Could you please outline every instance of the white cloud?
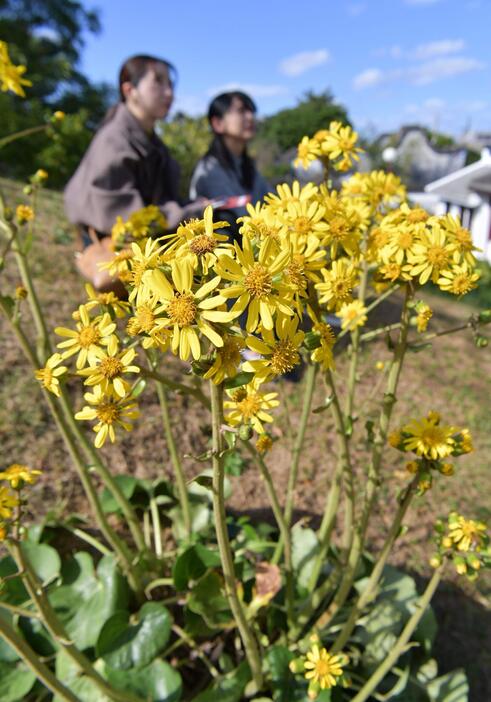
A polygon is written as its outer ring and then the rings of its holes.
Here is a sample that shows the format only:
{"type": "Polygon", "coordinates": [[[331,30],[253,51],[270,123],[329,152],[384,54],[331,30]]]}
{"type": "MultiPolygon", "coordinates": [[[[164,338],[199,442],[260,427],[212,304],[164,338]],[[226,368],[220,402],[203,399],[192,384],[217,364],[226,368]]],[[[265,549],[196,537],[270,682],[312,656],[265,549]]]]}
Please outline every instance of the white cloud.
{"type": "Polygon", "coordinates": [[[223,85],[213,87],[206,91],[209,96],[214,96],[220,93],[239,90],[248,94],[255,98],[268,97],[272,97],[284,94],[288,92],[287,87],[277,84],[266,85],[256,84],[250,84],[235,82],[231,82],[223,85]]]}
{"type": "Polygon", "coordinates": [[[353,87],[357,90],[375,86],[385,81],[385,74],[380,70],[375,68],[371,68],[363,71],[356,76],[353,80],[353,87]]]}
{"type": "Polygon", "coordinates": [[[465,48],[465,43],[463,39],[445,39],[443,40],[435,41],[419,45],[409,52],[409,57],[415,60],[426,60],[434,57],[457,53],[461,51],[465,48]]]}
{"type": "Polygon", "coordinates": [[[461,57],[454,57],[450,58],[439,58],[408,69],[408,77],[411,83],[415,85],[427,85],[441,79],[451,77],[472,71],[484,68],[484,64],[476,59],[461,57]]]}
{"type": "Polygon", "coordinates": [[[295,77],[313,68],[326,63],[330,60],[330,55],[327,49],[320,49],[318,50],[301,52],[291,56],[281,61],[279,65],[280,72],[290,77],[295,77]]]}

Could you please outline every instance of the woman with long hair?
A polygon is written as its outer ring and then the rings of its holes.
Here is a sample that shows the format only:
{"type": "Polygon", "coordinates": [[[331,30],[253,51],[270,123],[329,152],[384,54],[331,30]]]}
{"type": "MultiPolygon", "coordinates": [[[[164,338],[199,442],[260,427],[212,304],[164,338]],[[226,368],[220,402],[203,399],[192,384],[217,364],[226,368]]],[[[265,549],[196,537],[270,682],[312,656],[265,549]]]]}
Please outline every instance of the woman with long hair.
{"type": "Polygon", "coordinates": [[[256,106],[249,96],[239,91],[231,91],[219,95],[211,101],[208,112],[208,118],[213,134],[213,139],[207,152],[197,165],[191,178],[190,193],[191,199],[201,196],[215,201],[216,219],[228,221],[231,225],[230,232],[233,238],[237,237],[236,218],[247,214],[245,204],[250,201],[254,204],[268,193],[269,189],[267,182],[258,171],[253,160],[247,152],[247,145],[256,133],[256,106]]]}

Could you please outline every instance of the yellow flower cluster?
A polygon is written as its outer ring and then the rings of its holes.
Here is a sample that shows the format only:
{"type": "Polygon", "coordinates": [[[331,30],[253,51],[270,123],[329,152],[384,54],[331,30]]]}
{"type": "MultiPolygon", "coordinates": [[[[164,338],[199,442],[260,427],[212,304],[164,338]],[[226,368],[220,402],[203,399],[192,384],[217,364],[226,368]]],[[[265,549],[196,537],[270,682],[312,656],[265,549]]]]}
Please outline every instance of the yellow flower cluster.
{"type": "Polygon", "coordinates": [[[292,660],[289,665],[291,672],[295,674],[302,673],[308,682],[308,699],[315,700],[321,691],[330,689],[338,685],[347,686],[348,682],[343,668],[347,665],[349,660],[345,653],[335,654],[330,654],[327,649],[319,645],[319,638],[316,634],[310,637],[311,647],[304,656],[292,660]]]}
{"type": "Polygon", "coordinates": [[[388,440],[391,446],[401,451],[415,453],[418,458],[407,463],[406,468],[409,473],[419,477],[419,489],[422,493],[432,486],[432,471],[437,471],[446,476],[451,476],[454,472],[454,466],[445,460],[451,456],[456,457],[473,451],[472,439],[468,429],[442,424],[439,413],[431,410],[427,416],[420,419],[411,419],[409,423],[403,426],[389,435],[388,440]]]}
{"type": "Polygon", "coordinates": [[[129,241],[143,239],[147,237],[154,237],[163,235],[167,226],[165,217],[160,209],[154,205],[150,205],[132,213],[126,222],[119,215],[111,231],[112,238],[117,246],[122,246],[129,241]]]}
{"type": "Polygon", "coordinates": [[[306,168],[314,160],[319,158],[329,162],[337,171],[346,171],[350,169],[354,160],[358,161],[362,149],[356,146],[358,135],[350,126],[343,126],[339,121],[332,121],[328,129],[318,131],[312,138],[305,136],[298,146],[296,165],[300,164],[306,168]]]}
{"type": "Polygon", "coordinates": [[[456,512],[451,512],[448,517],[447,523],[438,522],[435,526],[437,538],[438,553],[429,561],[433,567],[437,567],[441,564],[444,557],[450,558],[458,574],[465,575],[472,580],[477,578],[479,571],[484,567],[491,567],[491,550],[489,546],[489,538],[486,525],[482,522],[466,518],[456,512]]]}
{"type": "Polygon", "coordinates": [[[0,89],[4,92],[10,91],[21,97],[25,97],[23,86],[31,86],[32,82],[22,77],[26,70],[26,66],[12,64],[9,54],[7,43],[0,40],[0,89]]]}
{"type": "Polygon", "coordinates": [[[0,482],[7,482],[9,486],[0,485],[0,542],[6,539],[8,535],[10,525],[19,516],[14,514],[14,509],[21,504],[19,494],[22,489],[27,485],[32,485],[36,483],[41,471],[31,469],[26,466],[19,464],[12,464],[3,471],[0,471],[0,482]],[[18,492],[16,494],[12,490],[18,492]]]}

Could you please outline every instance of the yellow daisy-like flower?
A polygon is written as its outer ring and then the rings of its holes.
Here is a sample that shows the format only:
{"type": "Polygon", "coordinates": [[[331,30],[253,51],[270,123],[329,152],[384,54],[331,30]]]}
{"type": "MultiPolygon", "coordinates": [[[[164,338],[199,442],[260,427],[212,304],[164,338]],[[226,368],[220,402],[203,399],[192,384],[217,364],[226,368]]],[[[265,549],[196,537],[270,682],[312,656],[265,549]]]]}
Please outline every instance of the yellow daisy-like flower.
{"type": "Polygon", "coordinates": [[[277,194],[270,193],[265,196],[265,201],[269,207],[273,212],[286,211],[288,204],[292,204],[304,202],[308,203],[318,194],[318,187],[313,183],[308,183],[302,187],[298,181],[294,180],[291,186],[287,183],[276,185],[277,194]]]}
{"type": "Polygon", "coordinates": [[[426,331],[429,321],[433,317],[433,312],[430,306],[424,302],[420,302],[416,305],[417,317],[416,315],[417,332],[422,333],[426,331]]]}
{"type": "Polygon", "coordinates": [[[436,282],[439,288],[443,291],[459,296],[466,294],[477,287],[477,282],[480,277],[480,273],[468,269],[466,264],[462,265],[452,265],[449,269],[441,271],[440,276],[436,282]]]}
{"type": "Polygon", "coordinates": [[[430,416],[429,417],[420,419],[413,419],[401,429],[404,435],[404,446],[406,451],[413,451],[418,455],[433,460],[441,459],[451,455],[454,448],[455,442],[453,435],[456,431],[455,427],[447,425],[443,425],[430,416]]]}
{"type": "Polygon", "coordinates": [[[35,371],[35,376],[37,380],[39,380],[44,388],[58,397],[60,397],[60,390],[59,377],[68,371],[68,367],[59,365],[65,358],[59,353],[54,353],[47,361],[45,367],[35,371]]]}
{"type": "Polygon", "coordinates": [[[133,288],[130,293],[129,298],[130,303],[136,300],[138,305],[151,294],[151,287],[150,283],[154,272],[161,272],[157,270],[167,259],[171,260],[174,257],[164,253],[164,248],[160,240],[148,238],[131,244],[132,254],[130,261],[130,273],[125,281],[133,288]]]}
{"type": "Polygon", "coordinates": [[[278,241],[280,236],[280,226],[276,215],[271,207],[265,207],[260,201],[254,206],[250,203],[246,205],[249,215],[237,218],[237,223],[241,223],[240,232],[243,236],[247,236],[255,243],[259,246],[263,239],[271,238],[278,241]]]}
{"type": "Polygon", "coordinates": [[[6,42],[0,40],[0,89],[4,92],[11,91],[21,97],[25,97],[23,86],[32,86],[32,82],[22,77],[26,70],[26,66],[12,64],[8,51],[8,46],[6,42]]]}
{"type": "Polygon", "coordinates": [[[0,486],[0,519],[9,519],[12,515],[12,509],[18,505],[19,501],[18,497],[14,494],[10,492],[9,488],[4,486],[0,486]]]}
{"type": "Polygon", "coordinates": [[[454,263],[464,262],[471,269],[475,267],[476,260],[472,252],[480,252],[482,251],[473,244],[471,232],[468,229],[461,226],[460,219],[449,214],[439,217],[440,225],[444,228],[455,245],[454,263]]]}
{"type": "Polygon", "coordinates": [[[424,285],[431,277],[432,282],[436,283],[442,271],[447,269],[452,262],[455,249],[455,245],[450,240],[445,230],[439,224],[435,223],[431,228],[420,235],[420,241],[412,246],[412,251],[408,253],[408,265],[404,268],[414,277],[418,277],[420,285],[424,285]]]}
{"type": "Polygon", "coordinates": [[[41,471],[31,469],[26,466],[19,464],[12,464],[4,471],[0,472],[0,480],[4,480],[8,481],[13,489],[18,489],[23,486],[24,483],[29,484],[34,484],[37,482],[38,476],[42,474],[41,471]]]}
{"type": "Polygon", "coordinates": [[[225,421],[231,426],[244,425],[250,424],[255,431],[259,434],[265,434],[263,424],[265,422],[269,423],[275,421],[269,412],[280,404],[276,398],[278,394],[274,392],[264,393],[259,390],[260,384],[256,381],[252,382],[237,389],[226,391],[230,398],[224,402],[225,415],[225,421]]]}
{"type": "Polygon", "coordinates": [[[320,322],[313,325],[313,332],[320,336],[320,346],[315,349],[311,355],[311,359],[315,362],[320,364],[323,370],[333,370],[335,366],[334,362],[333,349],[336,339],[336,337],[332,328],[328,323],[320,322]]]}
{"type": "Polygon", "coordinates": [[[294,162],[295,167],[300,165],[304,168],[308,168],[309,164],[313,161],[318,159],[321,154],[321,150],[317,139],[304,136],[297,147],[297,157],[294,162]]]}
{"type": "Polygon", "coordinates": [[[126,223],[126,230],[136,239],[151,237],[163,234],[167,226],[166,218],[160,209],[154,205],[149,205],[131,214],[126,223]]]}
{"type": "Polygon", "coordinates": [[[215,231],[215,229],[222,229],[230,224],[224,221],[213,222],[213,208],[209,205],[205,210],[203,220],[203,230],[196,232],[195,227],[189,227],[186,222],[177,229],[177,240],[172,246],[176,258],[188,257],[194,270],[199,270],[203,275],[207,275],[209,271],[216,263],[218,256],[227,254],[232,247],[228,242],[228,236],[215,231]]]}
{"type": "Polygon", "coordinates": [[[273,253],[274,242],[270,239],[265,239],[260,245],[257,262],[255,258],[253,248],[249,237],[244,236],[242,250],[236,241],[234,245],[237,259],[227,256],[221,256],[215,268],[216,273],[224,280],[231,281],[232,285],[221,289],[220,293],[224,298],[236,300],[231,309],[234,318],[240,316],[247,308],[248,312],[246,327],[248,332],[253,333],[260,322],[265,329],[273,329],[274,324],[273,317],[278,312],[291,316],[293,312],[289,305],[289,295],[288,290],[283,281],[281,274],[288,265],[291,258],[291,251],[289,247],[277,254],[273,253]]]}
{"type": "Polygon", "coordinates": [[[235,317],[235,312],[216,308],[224,307],[225,299],[220,294],[210,297],[221,281],[218,275],[193,292],[193,268],[186,259],[172,261],[172,278],[174,289],[161,271],[154,271],[147,283],[153,294],[157,295],[161,303],[155,312],[162,315],[159,323],[172,329],[171,349],[174,354],[179,353],[181,360],[188,360],[191,354],[196,361],[201,357],[201,346],[198,332],[202,333],[217,348],[223,347],[223,332],[209,323],[229,324],[235,317]]]}
{"type": "Polygon", "coordinates": [[[239,336],[234,336],[226,334],[223,338],[223,346],[216,351],[216,356],[212,365],[203,376],[204,379],[212,379],[215,384],[220,384],[227,378],[231,378],[236,376],[242,359],[241,352],[245,345],[244,339],[239,336]]]}
{"type": "Polygon", "coordinates": [[[347,659],[344,655],[330,655],[325,648],[321,648],[316,644],[312,646],[311,651],[307,652],[304,666],[307,671],[305,674],[305,678],[310,681],[318,684],[321,690],[332,688],[337,684],[339,677],[343,675],[343,670],[342,666],[347,659]]]}
{"type": "Polygon", "coordinates": [[[279,315],[276,320],[274,332],[266,329],[262,330],[262,339],[252,336],[248,337],[246,343],[249,348],[262,356],[262,358],[245,362],[242,367],[244,371],[254,373],[257,380],[261,383],[271,377],[275,377],[287,373],[300,363],[301,359],[298,351],[304,339],[304,332],[298,329],[299,319],[295,316],[291,318],[279,315]]]}
{"type": "Polygon", "coordinates": [[[343,305],[336,313],[338,317],[342,320],[342,329],[348,329],[352,331],[358,327],[363,326],[367,320],[367,309],[361,300],[356,300],[348,304],[343,305]]]}
{"type": "Polygon", "coordinates": [[[126,329],[129,336],[143,335],[141,342],[144,349],[157,348],[162,352],[168,350],[172,336],[172,331],[165,326],[166,321],[158,317],[157,310],[159,306],[158,298],[154,295],[146,298],[145,302],[137,305],[134,310],[134,316],[130,317],[127,324],[126,329]]]}
{"type": "Polygon", "coordinates": [[[128,313],[130,309],[130,304],[126,301],[119,299],[114,292],[96,292],[94,288],[90,283],[85,283],[85,289],[89,299],[85,306],[89,311],[99,306],[107,311],[111,311],[113,313],[119,318],[124,318],[128,313]]]}
{"type": "Polygon", "coordinates": [[[345,197],[340,197],[336,191],[329,192],[325,186],[321,184],[319,200],[325,208],[324,218],[327,224],[327,230],[322,238],[322,245],[330,247],[330,255],[333,260],[338,256],[338,249],[352,257],[358,255],[361,236],[367,226],[369,220],[368,216],[369,212],[368,208],[362,205],[355,206],[352,199],[345,197]]]}
{"type": "Polygon", "coordinates": [[[18,205],[16,209],[16,218],[19,224],[22,225],[34,219],[34,211],[31,206],[23,205],[18,205]]]}
{"type": "Polygon", "coordinates": [[[311,201],[290,202],[283,213],[277,213],[278,218],[282,226],[281,231],[282,235],[288,233],[294,242],[296,238],[302,243],[307,239],[309,235],[314,234],[321,238],[324,237],[328,229],[328,225],[323,219],[325,212],[325,207],[315,200],[311,201]]]}
{"type": "Polygon", "coordinates": [[[91,320],[85,307],[81,305],[78,310],[79,316],[79,321],[76,326],[76,330],[60,327],[55,327],[55,333],[63,337],[68,337],[66,341],[61,342],[56,346],[66,350],[62,352],[62,358],[66,359],[77,353],[76,369],[80,370],[89,362],[94,362],[97,357],[97,349],[106,346],[110,352],[117,350],[118,341],[114,332],[117,326],[111,319],[108,312],[91,320]]]}
{"type": "Polygon", "coordinates": [[[133,427],[131,422],[139,416],[137,405],[131,398],[124,399],[109,395],[105,395],[100,386],[95,386],[94,393],[87,393],[83,396],[89,404],[75,415],[75,419],[81,421],[89,421],[98,420],[92,431],[96,432],[94,444],[98,449],[104,444],[108,437],[113,444],[115,440],[115,428],[119,426],[127,431],[131,431],[133,427]]]}
{"type": "Polygon", "coordinates": [[[359,283],[359,270],[355,263],[344,257],[332,262],[330,269],[324,268],[321,272],[325,282],[315,284],[315,288],[319,291],[319,302],[327,305],[329,310],[339,310],[343,305],[352,302],[352,293],[353,289],[359,283]]]}
{"type": "Polygon", "coordinates": [[[353,160],[359,161],[359,154],[364,150],[356,146],[359,135],[348,126],[343,126],[340,122],[334,121],[329,124],[329,129],[325,137],[321,143],[321,152],[332,161],[340,160],[333,165],[336,170],[344,171],[349,169],[352,165],[353,160]]]}
{"type": "Polygon", "coordinates": [[[257,440],[255,445],[257,450],[260,454],[264,454],[270,451],[273,445],[273,441],[271,437],[267,434],[261,434],[257,440]]]}
{"type": "Polygon", "coordinates": [[[466,552],[472,550],[478,550],[486,540],[486,526],[484,523],[472,520],[467,520],[462,516],[454,513],[449,516],[449,521],[448,525],[450,538],[459,551],[466,552]]]}
{"type": "Polygon", "coordinates": [[[95,352],[96,358],[95,362],[92,362],[89,367],[78,371],[78,374],[86,378],[84,384],[90,386],[99,385],[105,394],[109,394],[113,393],[120,398],[124,398],[130,391],[130,383],[121,376],[127,373],[140,373],[140,367],[131,364],[137,355],[135,349],[131,348],[125,351],[119,352],[113,349],[111,352],[100,349],[95,352]]]}

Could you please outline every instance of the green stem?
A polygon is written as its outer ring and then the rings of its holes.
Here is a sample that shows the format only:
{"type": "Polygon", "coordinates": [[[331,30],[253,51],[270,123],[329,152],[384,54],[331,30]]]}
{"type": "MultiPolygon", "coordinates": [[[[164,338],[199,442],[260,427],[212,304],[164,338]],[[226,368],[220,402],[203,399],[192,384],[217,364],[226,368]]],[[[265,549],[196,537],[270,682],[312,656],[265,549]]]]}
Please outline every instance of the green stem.
{"type": "Polygon", "coordinates": [[[224,577],[227,598],[239,630],[254,682],[258,691],[262,688],[263,680],[259,647],[252,629],[249,625],[237,593],[235,570],[227,530],[224,494],[224,468],[222,454],[223,449],[221,431],[223,408],[223,385],[216,385],[210,380],[211,405],[212,409],[212,451],[213,478],[212,485],[215,528],[224,577]]]}
{"type": "Polygon", "coordinates": [[[189,499],[184,472],[175,441],[171,423],[168,403],[166,393],[161,381],[156,379],[156,389],[161,409],[161,413],[165,436],[169,453],[173,467],[179,496],[179,500],[182,511],[185,531],[188,538],[190,537],[192,530],[192,522],[189,499]]]}
{"type": "Polygon", "coordinates": [[[61,523],[64,529],[68,531],[78,538],[85,542],[94,548],[98,551],[103,555],[108,555],[112,552],[97,539],[86,532],[83,529],[71,527],[68,523],[61,523]]]}
{"type": "Polygon", "coordinates": [[[32,611],[22,607],[10,604],[7,602],[0,600],[0,608],[10,611],[13,614],[23,617],[29,618],[40,619],[40,615],[34,611],[32,611]]]}
{"type": "Polygon", "coordinates": [[[244,442],[246,447],[253,457],[258,467],[266,487],[266,491],[284,544],[285,573],[286,587],[286,603],[289,628],[293,627],[294,623],[294,584],[293,575],[292,552],[291,534],[282,511],[270,472],[263,458],[249,442],[244,442]]]}
{"type": "Polygon", "coordinates": [[[162,558],[162,539],[161,528],[158,505],[153,497],[150,501],[150,511],[152,519],[154,536],[155,553],[158,558],[162,558]]]}
{"type": "Polygon", "coordinates": [[[0,149],[9,144],[17,140],[45,130],[51,125],[46,124],[44,125],[39,125],[22,130],[15,133],[7,136],[0,139],[0,149]]]}
{"type": "Polygon", "coordinates": [[[443,566],[440,566],[434,573],[423,594],[416,605],[416,609],[406,624],[402,632],[388,655],[353,699],[352,702],[365,702],[371,695],[386,675],[404,652],[411,636],[417,627],[437,588],[440,581],[443,566]]]}
{"type": "Polygon", "coordinates": [[[20,543],[15,541],[8,541],[7,546],[19,569],[23,573],[22,578],[32,601],[42,617],[43,622],[52,638],[64,651],[79,669],[83,673],[92,680],[103,693],[117,702],[138,702],[138,698],[129,693],[114,689],[93,667],[91,663],[81,651],[77,648],[68,635],[51,606],[41,582],[32,569],[28,560],[24,555],[20,543]]]}
{"type": "Polygon", "coordinates": [[[4,639],[16,652],[33,673],[40,682],[55,695],[65,702],[81,702],[74,694],[57,679],[51,669],[40,660],[39,656],[15,630],[0,616],[0,637],[4,639]]]}
{"type": "MultiPolygon", "coordinates": [[[[396,285],[387,290],[373,301],[366,309],[366,314],[368,314],[385,300],[398,290],[400,289],[400,285],[396,285]]],[[[346,328],[339,333],[336,338],[339,339],[346,335],[346,334],[350,332],[349,328],[346,328]]],[[[365,337],[365,335],[362,336],[365,337]]]]}
{"type": "Polygon", "coordinates": [[[375,591],[383,572],[384,568],[393,546],[400,532],[402,521],[412,500],[418,480],[417,476],[406,489],[404,496],[398,508],[392,525],[386,538],[385,542],[365,588],[355,605],[353,606],[347,621],[339,634],[332,647],[332,652],[334,653],[341,650],[344,646],[356,625],[358,618],[365,607],[373,600],[376,595],[375,591]]]}
{"type": "Polygon", "coordinates": [[[210,410],[210,401],[199,388],[194,388],[188,385],[176,382],[169,379],[154,370],[151,370],[142,368],[141,373],[143,377],[152,378],[171,390],[192,396],[200,402],[206,409],[210,410]]]}
{"type": "Polygon", "coordinates": [[[360,336],[360,340],[363,342],[370,341],[380,335],[389,333],[396,330],[400,329],[401,324],[399,323],[390,324],[365,333],[360,336]]]}

